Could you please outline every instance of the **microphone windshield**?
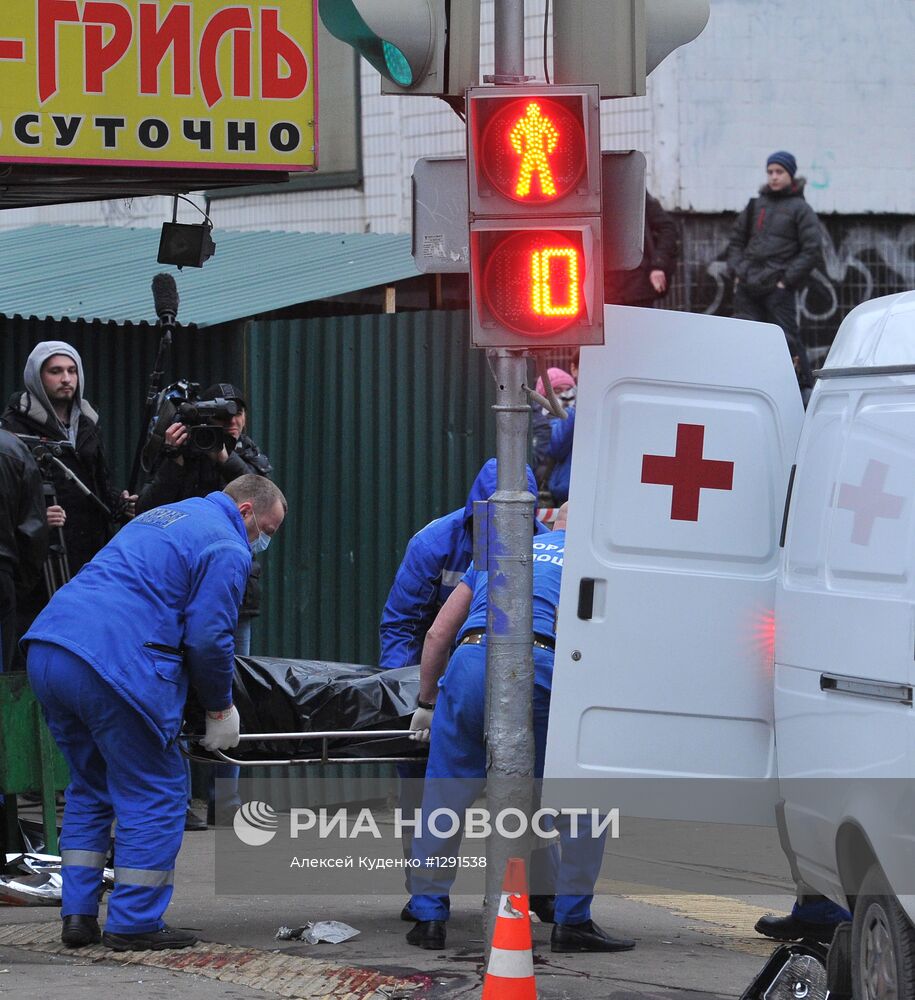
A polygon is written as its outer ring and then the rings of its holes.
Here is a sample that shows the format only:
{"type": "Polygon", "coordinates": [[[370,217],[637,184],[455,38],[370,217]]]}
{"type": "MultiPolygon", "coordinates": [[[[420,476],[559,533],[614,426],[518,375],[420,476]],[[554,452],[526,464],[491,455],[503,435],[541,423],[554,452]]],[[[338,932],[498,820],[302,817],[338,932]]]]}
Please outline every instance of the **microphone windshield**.
{"type": "Polygon", "coordinates": [[[161,321],[167,314],[174,320],[178,312],[179,296],[175,280],[171,274],[165,273],[158,273],[152,280],[152,290],[155,310],[158,317],[161,321]]]}

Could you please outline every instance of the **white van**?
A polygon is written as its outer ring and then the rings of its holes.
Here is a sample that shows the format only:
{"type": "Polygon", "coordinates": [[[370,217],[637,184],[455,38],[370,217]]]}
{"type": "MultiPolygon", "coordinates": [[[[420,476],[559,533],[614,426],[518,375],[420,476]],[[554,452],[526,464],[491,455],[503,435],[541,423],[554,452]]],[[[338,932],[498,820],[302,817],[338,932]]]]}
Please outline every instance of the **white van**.
{"type": "Polygon", "coordinates": [[[568,527],[545,778],[603,778],[612,791],[600,805],[629,815],[743,824],[776,824],[795,880],[854,910],[850,949],[840,962],[860,998],[915,996],[915,465],[915,291],[866,302],[844,320],[804,414],[782,330],[770,325],[663,311],[606,307],[606,346],[582,349],[568,527]]]}

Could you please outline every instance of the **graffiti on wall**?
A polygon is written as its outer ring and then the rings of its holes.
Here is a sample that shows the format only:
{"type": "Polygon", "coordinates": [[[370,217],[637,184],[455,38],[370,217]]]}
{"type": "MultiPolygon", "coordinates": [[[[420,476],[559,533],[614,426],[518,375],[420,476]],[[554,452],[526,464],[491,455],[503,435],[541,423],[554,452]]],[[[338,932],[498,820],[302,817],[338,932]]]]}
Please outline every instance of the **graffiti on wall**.
{"type": "MultiPolygon", "coordinates": [[[[845,315],[857,304],[869,299],[915,288],[915,222],[910,218],[882,217],[878,220],[848,216],[822,219],[823,258],[798,296],[798,313],[803,339],[816,355],[825,353],[845,315]]],[[[669,298],[665,306],[710,314],[731,315],[733,304],[732,283],[727,274],[725,255],[732,221],[724,217],[716,218],[682,216],[681,222],[683,233],[682,256],[669,298]]]]}

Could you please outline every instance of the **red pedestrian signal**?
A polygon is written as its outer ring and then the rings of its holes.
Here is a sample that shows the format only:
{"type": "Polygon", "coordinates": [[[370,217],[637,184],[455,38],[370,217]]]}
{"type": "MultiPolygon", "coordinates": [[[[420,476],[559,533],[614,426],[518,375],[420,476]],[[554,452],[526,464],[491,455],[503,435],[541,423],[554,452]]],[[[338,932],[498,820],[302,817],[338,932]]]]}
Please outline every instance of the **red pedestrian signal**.
{"type": "Polygon", "coordinates": [[[595,87],[538,87],[472,88],[468,93],[468,145],[472,331],[474,345],[512,347],[602,343],[601,199],[598,96],[595,87]]]}
{"type": "Polygon", "coordinates": [[[547,213],[555,215],[599,215],[601,198],[599,112],[593,88],[540,86],[472,88],[468,93],[468,137],[469,205],[471,221],[477,216],[513,217],[547,213]]]}
{"type": "Polygon", "coordinates": [[[576,187],[586,166],[585,136],[580,115],[558,100],[528,97],[506,103],[492,112],[483,130],[480,152],[482,170],[493,190],[516,202],[547,204],[565,196],[576,187]]]}

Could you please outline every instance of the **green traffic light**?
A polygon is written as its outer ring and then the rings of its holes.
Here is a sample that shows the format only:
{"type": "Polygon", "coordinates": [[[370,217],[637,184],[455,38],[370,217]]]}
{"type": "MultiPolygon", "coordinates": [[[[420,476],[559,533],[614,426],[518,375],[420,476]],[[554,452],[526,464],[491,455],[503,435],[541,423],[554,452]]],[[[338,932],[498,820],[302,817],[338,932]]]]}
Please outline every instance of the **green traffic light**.
{"type": "Polygon", "coordinates": [[[403,52],[390,42],[382,39],[382,48],[386,67],[393,81],[400,86],[409,87],[413,82],[413,72],[403,52]]]}
{"type": "Polygon", "coordinates": [[[356,48],[369,63],[399,86],[409,88],[415,81],[414,71],[403,50],[398,46],[382,37],[367,24],[353,0],[319,0],[319,11],[324,24],[332,34],[356,48]]]}

